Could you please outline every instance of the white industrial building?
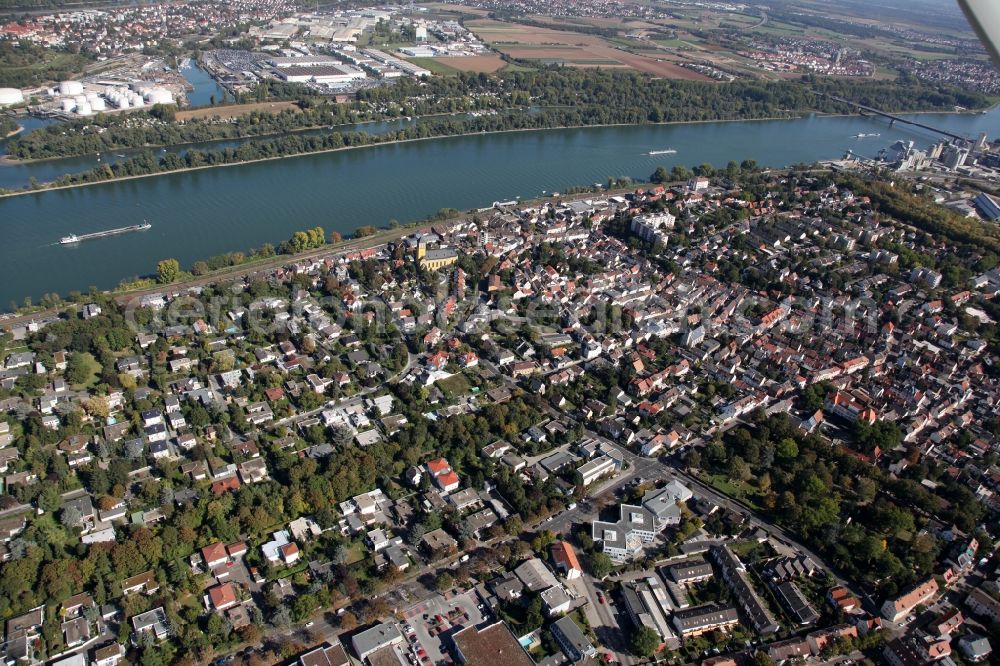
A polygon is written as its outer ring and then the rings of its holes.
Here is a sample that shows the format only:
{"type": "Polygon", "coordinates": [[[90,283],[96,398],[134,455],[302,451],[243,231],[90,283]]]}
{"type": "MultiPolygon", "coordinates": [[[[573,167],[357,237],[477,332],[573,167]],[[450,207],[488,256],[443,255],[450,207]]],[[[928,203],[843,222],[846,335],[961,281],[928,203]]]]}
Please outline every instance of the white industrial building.
{"type": "Polygon", "coordinates": [[[340,60],[329,56],[313,55],[308,56],[290,57],[274,57],[268,60],[269,64],[275,67],[281,68],[294,67],[341,66],[340,60]]]}
{"type": "Polygon", "coordinates": [[[285,81],[303,83],[312,82],[320,84],[345,84],[352,81],[365,78],[365,74],[359,69],[347,65],[339,64],[335,66],[323,66],[301,67],[293,66],[277,68],[276,74],[285,81]]]}

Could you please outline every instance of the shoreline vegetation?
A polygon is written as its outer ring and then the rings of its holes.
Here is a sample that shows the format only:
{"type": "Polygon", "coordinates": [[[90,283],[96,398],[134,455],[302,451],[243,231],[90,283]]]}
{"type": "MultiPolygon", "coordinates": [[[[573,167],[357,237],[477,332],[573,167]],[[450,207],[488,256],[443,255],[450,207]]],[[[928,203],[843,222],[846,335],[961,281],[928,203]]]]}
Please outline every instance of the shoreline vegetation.
{"type": "Polygon", "coordinates": [[[24,128],[16,121],[14,117],[4,114],[0,114],[0,140],[6,140],[22,132],[24,128]]]}
{"type": "Polygon", "coordinates": [[[369,122],[389,122],[416,118],[420,121],[407,129],[431,127],[431,133],[442,134],[441,126],[467,115],[470,122],[493,118],[488,125],[469,128],[473,131],[549,126],[637,124],[703,120],[748,120],[816,113],[854,112],[846,105],[831,98],[838,97],[901,113],[912,111],[952,111],[957,107],[981,110],[993,101],[984,95],[948,88],[936,88],[910,82],[859,82],[811,77],[773,82],[737,81],[725,84],[659,79],[637,73],[552,67],[537,71],[406,79],[389,86],[359,92],[355,101],[335,102],[317,96],[302,85],[271,82],[258,87],[253,111],[224,119],[208,116],[180,121],[174,105],[155,105],[143,114],[102,114],[42,127],[7,143],[7,156],[16,161],[91,155],[104,152],[153,149],[218,141],[275,138],[282,141],[294,133],[330,129],[369,122]],[[255,109],[258,103],[283,100],[289,107],[276,112],[255,109]]]}

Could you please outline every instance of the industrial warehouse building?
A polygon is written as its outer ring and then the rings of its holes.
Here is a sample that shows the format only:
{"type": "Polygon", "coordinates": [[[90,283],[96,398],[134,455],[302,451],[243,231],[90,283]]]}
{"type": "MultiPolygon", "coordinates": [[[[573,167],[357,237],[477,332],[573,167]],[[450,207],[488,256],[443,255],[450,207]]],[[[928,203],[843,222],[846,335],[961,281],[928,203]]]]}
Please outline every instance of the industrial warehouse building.
{"type": "Polygon", "coordinates": [[[288,66],[278,67],[275,71],[278,76],[286,81],[294,83],[303,83],[312,82],[320,84],[345,84],[352,81],[365,78],[364,73],[359,69],[346,65],[321,65],[317,66],[288,66]]]}

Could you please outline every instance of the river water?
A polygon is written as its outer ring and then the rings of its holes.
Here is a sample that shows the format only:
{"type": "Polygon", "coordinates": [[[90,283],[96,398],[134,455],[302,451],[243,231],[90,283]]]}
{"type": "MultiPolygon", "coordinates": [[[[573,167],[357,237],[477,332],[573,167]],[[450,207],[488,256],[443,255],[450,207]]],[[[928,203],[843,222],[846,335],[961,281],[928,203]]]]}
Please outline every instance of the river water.
{"type": "MultiPolygon", "coordinates": [[[[0,308],[46,293],[114,287],[122,278],[153,273],[157,260],[174,256],[187,268],[195,260],[234,250],[246,250],[266,242],[277,244],[295,231],[318,225],[347,234],[362,225],[384,226],[391,219],[406,222],[421,219],[445,207],[467,209],[517,197],[527,198],[573,186],[605,182],[610,177],[646,178],[657,166],[692,165],[708,162],[718,166],[748,158],[773,167],[841,157],[847,148],[870,157],[897,139],[911,140],[923,148],[937,137],[922,130],[896,126],[875,118],[811,116],[794,120],[571,129],[470,136],[380,146],[25,195],[0,200],[0,308]],[[145,218],[153,229],[69,246],[59,246],[59,237],[140,223],[145,218]],[[674,149],[677,154],[650,156],[648,151],[674,149]],[[852,139],[861,133],[880,132],[879,138],[852,139]]],[[[1000,135],[1000,110],[984,114],[921,114],[923,122],[972,137],[985,130],[991,138],[1000,135]]],[[[62,174],[73,159],[16,166],[22,178],[57,167],[62,174]]]]}
{"type": "Polygon", "coordinates": [[[188,104],[192,107],[210,106],[213,96],[219,104],[228,98],[227,92],[215,80],[210,74],[199,66],[195,60],[188,59],[181,67],[180,72],[193,87],[192,91],[187,93],[188,104]]]}

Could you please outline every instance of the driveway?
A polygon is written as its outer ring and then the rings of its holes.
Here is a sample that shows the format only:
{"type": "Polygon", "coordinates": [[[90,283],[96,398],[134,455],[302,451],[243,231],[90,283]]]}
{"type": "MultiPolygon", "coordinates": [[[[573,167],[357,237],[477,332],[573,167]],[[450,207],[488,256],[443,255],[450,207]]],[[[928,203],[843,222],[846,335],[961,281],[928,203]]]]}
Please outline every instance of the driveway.
{"type": "Polygon", "coordinates": [[[632,655],[627,652],[626,633],[621,630],[618,610],[609,595],[603,595],[604,603],[599,602],[603,593],[596,588],[594,580],[588,574],[566,582],[568,587],[581,598],[586,599],[587,603],[583,607],[583,611],[600,644],[612,652],[616,660],[620,663],[629,666],[637,661],[632,655]]]}

